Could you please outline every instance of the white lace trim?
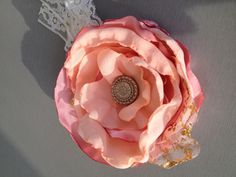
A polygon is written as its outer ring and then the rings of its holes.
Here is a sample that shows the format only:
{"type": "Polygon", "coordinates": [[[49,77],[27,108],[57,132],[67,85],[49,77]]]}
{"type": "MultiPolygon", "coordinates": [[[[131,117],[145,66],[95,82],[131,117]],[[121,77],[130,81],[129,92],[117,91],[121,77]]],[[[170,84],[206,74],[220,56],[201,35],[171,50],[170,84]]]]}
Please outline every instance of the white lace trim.
{"type": "Polygon", "coordinates": [[[74,38],[81,28],[88,25],[98,25],[102,23],[101,19],[97,16],[95,11],[96,11],[95,5],[94,5],[92,0],[40,0],[42,3],[42,5],[39,12],[39,16],[38,21],[43,25],[61,37],[65,42],[65,50],[67,51],[70,46],[72,45],[74,38]]]}

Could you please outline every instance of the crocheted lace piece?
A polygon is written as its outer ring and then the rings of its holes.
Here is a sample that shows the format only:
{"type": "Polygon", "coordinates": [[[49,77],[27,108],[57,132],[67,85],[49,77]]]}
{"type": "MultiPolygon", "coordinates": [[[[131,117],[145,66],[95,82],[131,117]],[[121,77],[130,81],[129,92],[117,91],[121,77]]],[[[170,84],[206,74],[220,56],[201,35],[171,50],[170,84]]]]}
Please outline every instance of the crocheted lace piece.
{"type": "Polygon", "coordinates": [[[75,37],[82,27],[90,25],[98,25],[102,23],[101,19],[96,15],[96,10],[95,5],[94,5],[92,0],[40,0],[42,3],[42,5],[39,12],[39,16],[38,21],[43,25],[61,37],[65,42],[65,50],[67,51],[70,47],[72,44],[75,37]]]}

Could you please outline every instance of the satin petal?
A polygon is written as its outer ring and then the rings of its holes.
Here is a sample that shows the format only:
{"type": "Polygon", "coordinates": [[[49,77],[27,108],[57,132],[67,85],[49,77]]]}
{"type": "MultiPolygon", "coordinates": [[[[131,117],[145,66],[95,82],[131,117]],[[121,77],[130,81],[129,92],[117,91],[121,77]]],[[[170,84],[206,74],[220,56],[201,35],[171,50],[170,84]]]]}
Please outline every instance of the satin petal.
{"type": "Polygon", "coordinates": [[[142,130],[128,130],[126,129],[122,130],[110,129],[106,129],[110,136],[114,138],[118,138],[124,140],[124,141],[133,142],[138,142],[140,137],[140,135],[142,132],[142,130]]]}
{"type": "Polygon", "coordinates": [[[150,85],[152,89],[151,92],[151,97],[150,102],[148,105],[150,111],[155,109],[163,103],[164,95],[163,86],[163,82],[161,77],[159,73],[157,72],[146,63],[145,61],[141,60],[137,57],[133,57],[132,62],[137,66],[141,67],[145,69],[144,71],[148,72],[148,73],[144,75],[145,79],[151,83],[150,85]]]}
{"type": "Polygon", "coordinates": [[[136,81],[139,87],[139,96],[136,101],[131,104],[127,106],[126,106],[120,110],[119,115],[120,118],[125,121],[129,121],[133,119],[138,111],[144,106],[148,104],[150,101],[150,86],[148,82],[143,79],[143,70],[139,67],[135,66],[132,62],[132,60],[121,60],[122,65],[123,67],[122,72],[126,75],[133,77],[136,81]]]}
{"type": "Polygon", "coordinates": [[[196,77],[193,73],[190,67],[190,61],[189,63],[190,58],[189,54],[185,46],[179,42],[177,41],[176,41],[166,34],[161,30],[157,28],[150,28],[145,25],[143,25],[143,28],[147,29],[153,32],[157,37],[165,42],[170,48],[174,54],[175,56],[177,67],[176,67],[180,76],[184,78],[184,79],[188,85],[188,87],[190,94],[193,98],[196,98],[196,104],[199,110],[204,98],[202,90],[200,86],[199,82],[196,77]]]}
{"type": "Polygon", "coordinates": [[[164,104],[157,108],[151,116],[148,123],[147,128],[141,135],[140,138],[140,149],[149,152],[151,144],[154,143],[161,134],[165,129],[167,125],[171,119],[175,114],[178,110],[179,106],[180,106],[182,101],[182,97],[179,86],[179,78],[176,78],[176,80],[171,79],[172,84],[174,88],[174,95],[170,102],[166,104],[164,104]]]}
{"type": "Polygon", "coordinates": [[[137,143],[133,143],[120,140],[115,138],[111,138],[107,135],[106,131],[102,128],[100,124],[94,120],[87,117],[88,118],[84,117],[81,121],[78,128],[78,133],[86,142],[90,144],[96,149],[100,149],[101,151],[102,156],[105,161],[111,165],[117,168],[123,169],[128,168],[134,164],[135,162],[142,163],[147,161],[147,156],[143,155],[141,151],[140,151],[137,143]]]}
{"type": "Polygon", "coordinates": [[[98,56],[97,62],[101,73],[107,81],[108,81],[111,85],[115,78],[122,74],[119,70],[117,66],[118,66],[118,61],[121,56],[122,55],[110,49],[106,49],[106,50],[101,51],[98,56]]]}
{"type": "Polygon", "coordinates": [[[83,35],[76,41],[75,42],[77,46],[84,47],[93,47],[106,43],[118,43],[123,46],[132,48],[135,51],[143,57],[151,67],[155,68],[160,74],[165,75],[176,76],[175,68],[173,64],[170,60],[165,57],[159,49],[155,47],[155,45],[145,40],[139,36],[134,32],[128,29],[121,28],[117,27],[111,27],[107,28],[99,28],[93,29],[89,31],[83,35]]]}
{"type": "Polygon", "coordinates": [[[58,77],[56,85],[54,94],[56,106],[57,107],[58,117],[61,124],[70,132],[71,132],[72,125],[79,120],[81,115],[77,115],[73,105],[71,105],[71,100],[73,99],[73,95],[71,90],[70,87],[70,83],[68,78],[67,78],[65,69],[63,68],[60,72],[58,77]]]}
{"type": "Polygon", "coordinates": [[[104,26],[119,27],[123,27],[131,30],[137,33],[139,36],[148,41],[155,41],[156,39],[155,35],[151,32],[150,31],[145,29],[141,27],[140,23],[135,17],[131,16],[129,16],[122,18],[113,20],[111,21],[106,21],[104,22],[104,26]]]}
{"type": "Polygon", "coordinates": [[[111,90],[110,86],[105,79],[103,79],[92,83],[86,84],[81,88],[80,95],[80,100],[79,100],[82,107],[89,113],[89,117],[102,123],[105,127],[109,127],[112,128],[117,127],[120,123],[115,105],[114,104],[111,95],[111,90]]]}

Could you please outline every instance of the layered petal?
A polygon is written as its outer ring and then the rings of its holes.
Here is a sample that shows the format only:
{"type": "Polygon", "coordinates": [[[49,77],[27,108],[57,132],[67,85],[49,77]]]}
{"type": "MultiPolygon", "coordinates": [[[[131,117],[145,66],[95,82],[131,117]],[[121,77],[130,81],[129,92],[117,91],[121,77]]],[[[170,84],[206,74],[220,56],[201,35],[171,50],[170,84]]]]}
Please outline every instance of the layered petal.
{"type": "Polygon", "coordinates": [[[193,91],[193,97],[197,107],[198,112],[203,102],[204,98],[204,96],[203,91],[197,78],[193,72],[192,71],[190,65],[190,57],[189,53],[187,49],[182,43],[178,42],[179,45],[182,49],[184,53],[184,57],[186,65],[187,73],[189,80],[189,81],[191,84],[193,91]]]}
{"type": "Polygon", "coordinates": [[[161,40],[170,48],[173,53],[175,57],[176,63],[176,67],[180,76],[186,81],[190,95],[194,98],[196,98],[196,104],[199,110],[200,107],[203,101],[204,97],[203,98],[203,93],[198,80],[194,74],[193,73],[190,66],[190,57],[188,51],[185,46],[181,43],[175,40],[161,30],[157,28],[151,28],[146,25],[141,23],[142,27],[151,31],[161,40]]]}
{"type": "Polygon", "coordinates": [[[144,76],[145,80],[146,80],[150,83],[151,91],[151,98],[156,98],[154,99],[150,99],[150,103],[148,105],[148,110],[151,112],[161,105],[163,102],[164,96],[163,81],[159,73],[157,72],[152,68],[144,61],[137,57],[134,57],[132,60],[132,61],[134,64],[135,65],[143,68],[144,72],[144,76]]]}
{"type": "Polygon", "coordinates": [[[79,91],[84,84],[92,82],[96,79],[99,72],[97,61],[97,56],[100,51],[101,50],[97,49],[87,54],[83,57],[82,56],[82,60],[80,63],[77,75],[76,76],[75,80],[71,80],[74,81],[76,83],[75,88],[77,92],[76,93],[79,91]]]}
{"type": "Polygon", "coordinates": [[[128,47],[129,47],[135,51],[145,59],[149,65],[159,72],[160,74],[173,76],[177,75],[175,68],[172,62],[165,57],[159,49],[155,47],[155,45],[145,40],[139,36],[134,32],[128,29],[117,27],[110,27],[108,28],[99,28],[93,29],[89,31],[83,35],[74,43],[75,47],[93,47],[106,43],[118,43],[123,46],[128,47]]]}
{"type": "Polygon", "coordinates": [[[143,163],[147,161],[147,156],[146,156],[141,152],[137,143],[135,143],[129,142],[114,138],[110,138],[104,129],[99,123],[94,120],[87,117],[84,117],[81,121],[78,128],[78,133],[87,143],[92,144],[90,145],[96,149],[97,149],[101,150],[101,154],[105,161],[111,165],[117,168],[121,168],[122,169],[130,167],[136,163],[143,163]]]}
{"type": "Polygon", "coordinates": [[[79,101],[82,107],[89,113],[89,117],[102,123],[102,125],[109,128],[113,128],[117,127],[120,123],[118,116],[118,114],[110,93],[111,93],[111,89],[110,86],[104,78],[100,80],[92,83],[86,84],[81,88],[79,101]]]}
{"type": "Polygon", "coordinates": [[[144,125],[140,123],[138,124],[135,120],[128,123],[120,119],[118,115],[119,105],[118,105],[112,100],[111,93],[111,88],[108,82],[107,82],[104,78],[100,80],[95,82],[86,84],[82,87],[78,98],[80,106],[89,114],[89,117],[99,122],[104,127],[112,129],[128,129],[132,130],[137,129],[142,129],[144,125]]]}
{"type": "Polygon", "coordinates": [[[66,74],[66,72],[64,68],[60,71],[56,85],[54,94],[55,96],[55,101],[57,109],[58,115],[59,120],[62,125],[70,132],[72,131],[72,126],[74,123],[79,121],[79,116],[83,116],[83,115],[82,111],[80,115],[77,115],[73,105],[71,105],[71,102],[73,98],[73,94],[70,87],[70,82],[66,74]]]}
{"type": "Polygon", "coordinates": [[[133,31],[137,34],[144,39],[148,41],[156,41],[156,38],[154,34],[148,30],[144,29],[140,24],[140,23],[135,17],[131,16],[127,16],[127,17],[122,18],[109,21],[105,21],[104,24],[105,28],[106,26],[115,27],[121,27],[132,30],[133,31]]]}
{"type": "Polygon", "coordinates": [[[99,69],[104,78],[105,78],[111,85],[115,78],[123,74],[121,72],[118,67],[118,65],[119,60],[122,56],[122,55],[110,49],[106,49],[102,51],[101,51],[98,56],[97,62],[99,67],[99,69]]]}
{"type": "Polygon", "coordinates": [[[135,79],[139,87],[139,96],[136,101],[131,104],[127,106],[126,106],[120,110],[119,115],[120,118],[125,121],[129,121],[135,118],[136,114],[139,110],[150,102],[150,87],[149,83],[145,80],[143,78],[143,72],[142,68],[135,66],[131,59],[129,60],[123,60],[125,59],[121,60],[120,70],[121,70],[123,74],[130,76],[135,79]]]}
{"type": "Polygon", "coordinates": [[[181,104],[182,100],[182,96],[179,87],[179,79],[178,76],[175,80],[171,79],[171,81],[174,91],[174,95],[170,102],[166,104],[164,104],[157,108],[151,116],[148,123],[147,128],[141,135],[140,138],[140,148],[145,151],[149,152],[151,146],[163,132],[171,119],[175,114],[178,110],[178,109],[181,104]]]}
{"type": "Polygon", "coordinates": [[[131,142],[135,142],[137,143],[139,141],[140,135],[142,132],[142,130],[134,130],[124,129],[120,130],[112,129],[106,129],[110,136],[114,138],[118,138],[123,140],[126,141],[131,142]]]}

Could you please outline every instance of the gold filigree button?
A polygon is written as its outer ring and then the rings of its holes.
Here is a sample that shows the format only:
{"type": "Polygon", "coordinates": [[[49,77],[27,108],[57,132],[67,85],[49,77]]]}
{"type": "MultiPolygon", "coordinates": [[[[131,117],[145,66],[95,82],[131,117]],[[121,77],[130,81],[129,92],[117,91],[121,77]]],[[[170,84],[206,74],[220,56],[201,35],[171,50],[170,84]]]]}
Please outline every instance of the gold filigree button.
{"type": "Polygon", "coordinates": [[[112,86],[112,96],[115,102],[119,104],[126,105],[128,105],[132,103],[137,99],[138,95],[138,85],[134,79],[128,76],[124,75],[120,76],[119,76],[113,81],[112,86]]]}

